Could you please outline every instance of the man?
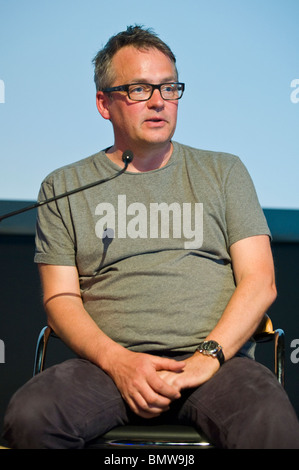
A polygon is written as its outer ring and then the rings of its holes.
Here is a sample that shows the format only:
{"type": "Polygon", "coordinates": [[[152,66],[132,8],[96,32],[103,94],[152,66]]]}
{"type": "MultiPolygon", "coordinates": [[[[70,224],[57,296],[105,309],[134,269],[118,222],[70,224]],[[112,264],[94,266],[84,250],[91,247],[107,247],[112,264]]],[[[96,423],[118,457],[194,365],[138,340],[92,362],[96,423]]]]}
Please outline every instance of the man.
{"type": "Polygon", "coordinates": [[[123,166],[122,153],[129,148],[135,156],[126,173],[104,184],[50,204],[39,211],[35,260],[39,265],[49,326],[81,357],[48,369],[33,379],[14,395],[7,411],[5,429],[7,439],[12,447],[35,448],[79,448],[100,434],[118,425],[143,420],[175,420],[202,428],[217,446],[230,448],[255,447],[299,447],[298,420],[284,392],[273,375],[250,358],[252,353],[248,341],[276,296],[273,263],[269,240],[269,231],[247,171],[237,157],[192,149],[172,141],[177,119],[178,101],[184,92],[184,84],[179,83],[174,54],[154,33],[136,26],[112,38],[94,60],[97,106],[102,117],[111,121],[115,137],[114,144],[103,152],[53,172],[43,183],[40,198],[45,199],[99,179],[113,176],[123,166]],[[211,355],[211,340],[217,355],[211,355]]]}

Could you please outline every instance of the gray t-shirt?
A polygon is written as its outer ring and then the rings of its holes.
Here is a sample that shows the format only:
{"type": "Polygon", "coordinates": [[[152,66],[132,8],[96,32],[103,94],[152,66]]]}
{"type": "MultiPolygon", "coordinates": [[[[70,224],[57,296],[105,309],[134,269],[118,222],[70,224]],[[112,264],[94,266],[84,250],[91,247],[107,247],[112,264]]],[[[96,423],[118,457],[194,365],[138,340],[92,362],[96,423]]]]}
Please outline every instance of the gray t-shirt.
{"type": "MultiPolygon", "coordinates": [[[[82,298],[86,309],[101,329],[110,337],[133,351],[166,351],[193,352],[200,341],[206,337],[219,320],[235,288],[229,248],[234,243],[244,238],[270,233],[248,172],[238,157],[228,154],[199,150],[173,142],[173,153],[167,165],[159,169],[141,173],[128,172],[106,183],[41,207],[38,212],[35,263],[78,266],[82,298]]],[[[72,189],[115,174],[119,169],[102,151],[88,158],[54,171],[42,183],[39,199],[43,200],[72,189]]]]}

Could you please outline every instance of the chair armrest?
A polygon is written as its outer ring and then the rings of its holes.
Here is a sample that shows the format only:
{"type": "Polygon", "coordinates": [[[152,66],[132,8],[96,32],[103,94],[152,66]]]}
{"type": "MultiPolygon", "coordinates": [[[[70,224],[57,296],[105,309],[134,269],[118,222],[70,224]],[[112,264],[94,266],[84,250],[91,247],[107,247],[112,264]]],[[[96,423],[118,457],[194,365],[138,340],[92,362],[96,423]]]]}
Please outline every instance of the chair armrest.
{"type": "MultiPolygon", "coordinates": [[[[253,342],[259,343],[263,342],[274,341],[274,368],[275,374],[279,382],[284,386],[285,338],[284,332],[281,328],[274,331],[272,321],[266,313],[252,338],[253,342]]],[[[53,330],[49,326],[45,326],[41,331],[37,341],[35,355],[33,375],[34,376],[43,371],[45,362],[48,341],[50,336],[56,336],[53,330]]]]}
{"type": "Polygon", "coordinates": [[[277,378],[283,387],[284,383],[285,355],[285,335],[284,330],[280,329],[275,329],[274,331],[273,325],[271,320],[266,313],[252,338],[256,343],[268,342],[269,341],[274,341],[274,371],[277,378]]]}

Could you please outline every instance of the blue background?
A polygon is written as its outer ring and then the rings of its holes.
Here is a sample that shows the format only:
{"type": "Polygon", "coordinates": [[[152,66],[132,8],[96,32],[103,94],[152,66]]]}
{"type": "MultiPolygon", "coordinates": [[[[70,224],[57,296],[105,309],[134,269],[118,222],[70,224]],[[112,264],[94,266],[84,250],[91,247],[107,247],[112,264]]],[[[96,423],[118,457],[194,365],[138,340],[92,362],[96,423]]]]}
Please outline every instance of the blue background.
{"type": "Polygon", "coordinates": [[[262,207],[299,209],[299,194],[297,181],[299,166],[299,66],[298,55],[299,33],[299,0],[191,0],[164,2],[153,0],[149,2],[112,0],[0,0],[0,99],[0,200],[36,200],[41,180],[53,169],[85,157],[113,143],[112,129],[109,122],[103,120],[96,110],[92,58],[113,34],[125,29],[127,25],[137,23],[153,28],[170,46],[176,54],[181,81],[186,82],[186,92],[180,103],[179,118],[175,140],[195,147],[238,154],[247,167],[254,181],[262,207]]]}

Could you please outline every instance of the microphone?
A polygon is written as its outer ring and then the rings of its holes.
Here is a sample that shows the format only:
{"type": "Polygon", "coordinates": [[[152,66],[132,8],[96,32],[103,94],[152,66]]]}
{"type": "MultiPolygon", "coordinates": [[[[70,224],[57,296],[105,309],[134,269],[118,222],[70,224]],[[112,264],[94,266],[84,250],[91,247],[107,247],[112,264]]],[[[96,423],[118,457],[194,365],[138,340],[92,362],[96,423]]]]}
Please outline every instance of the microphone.
{"type": "Polygon", "coordinates": [[[122,161],[125,163],[125,167],[124,172],[127,168],[128,164],[132,162],[134,157],[133,154],[134,153],[130,150],[125,150],[123,153],[122,157],[122,161]]]}
{"type": "Polygon", "coordinates": [[[133,161],[133,152],[130,150],[125,150],[122,155],[122,160],[124,163],[124,167],[114,175],[101,180],[96,181],[80,187],[74,189],[53,197],[42,201],[40,201],[34,204],[12,212],[0,216],[0,222],[5,219],[19,214],[42,206],[65,197],[67,197],[78,192],[85,190],[104,183],[113,179],[119,176],[124,173],[127,169],[128,165],[133,161]]]}

